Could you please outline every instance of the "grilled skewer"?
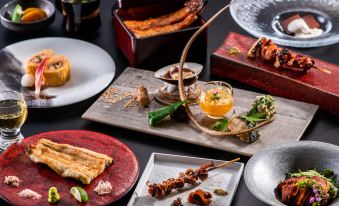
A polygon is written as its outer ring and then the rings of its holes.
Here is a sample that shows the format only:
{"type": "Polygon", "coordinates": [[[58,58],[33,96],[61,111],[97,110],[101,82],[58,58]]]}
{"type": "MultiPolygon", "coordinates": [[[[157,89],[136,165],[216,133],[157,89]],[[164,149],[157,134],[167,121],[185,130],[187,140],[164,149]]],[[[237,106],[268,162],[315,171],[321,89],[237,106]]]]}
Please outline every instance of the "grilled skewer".
{"type": "Polygon", "coordinates": [[[179,189],[184,187],[185,183],[194,185],[198,180],[205,181],[208,177],[208,172],[228,165],[238,161],[241,159],[239,158],[234,159],[234,160],[215,166],[213,162],[209,164],[203,165],[200,167],[196,169],[187,169],[186,171],[179,174],[178,178],[170,178],[166,180],[161,183],[155,183],[151,184],[148,180],[146,184],[148,187],[148,191],[151,196],[154,197],[158,198],[162,198],[169,195],[174,189],[179,189]]]}
{"type": "Polygon", "coordinates": [[[261,58],[262,61],[267,62],[271,64],[276,68],[288,69],[299,72],[306,72],[312,68],[314,68],[326,73],[331,74],[329,70],[321,68],[315,66],[315,62],[312,58],[294,53],[289,50],[285,48],[280,48],[269,39],[262,37],[256,41],[246,55],[250,58],[254,58],[257,57],[261,58]]]}

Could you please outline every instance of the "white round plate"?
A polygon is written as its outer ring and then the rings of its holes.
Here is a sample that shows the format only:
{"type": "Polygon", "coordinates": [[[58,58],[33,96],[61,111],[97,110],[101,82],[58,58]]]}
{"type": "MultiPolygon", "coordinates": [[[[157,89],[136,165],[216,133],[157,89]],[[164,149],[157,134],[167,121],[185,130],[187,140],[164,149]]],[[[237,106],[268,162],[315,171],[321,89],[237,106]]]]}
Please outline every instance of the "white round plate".
{"type": "Polygon", "coordinates": [[[0,90],[18,90],[25,95],[28,106],[34,108],[48,108],[68,105],[85,100],[97,94],[107,87],[113,79],[115,72],[115,65],[113,60],[109,54],[99,47],[90,43],[76,39],[64,38],[56,38],[41,38],[24,41],[7,46],[1,51],[0,62],[0,67],[6,67],[0,69],[11,76],[0,75],[0,90]],[[20,68],[23,74],[26,67],[26,63],[29,58],[40,51],[47,49],[53,49],[57,54],[66,56],[71,61],[71,79],[65,85],[58,87],[49,87],[43,90],[43,94],[49,96],[54,96],[56,97],[46,100],[31,98],[35,91],[30,91],[20,86],[20,75],[17,74],[20,68]],[[17,64],[19,62],[22,64],[17,64]]]}

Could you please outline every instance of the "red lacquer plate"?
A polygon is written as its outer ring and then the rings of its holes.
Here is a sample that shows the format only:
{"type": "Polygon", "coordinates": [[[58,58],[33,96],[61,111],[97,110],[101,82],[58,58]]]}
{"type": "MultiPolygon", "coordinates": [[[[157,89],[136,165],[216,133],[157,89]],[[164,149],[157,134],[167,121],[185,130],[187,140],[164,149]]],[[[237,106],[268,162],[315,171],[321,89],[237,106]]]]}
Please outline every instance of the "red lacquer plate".
{"type": "Polygon", "coordinates": [[[26,138],[19,144],[14,144],[0,156],[0,197],[10,204],[15,205],[33,205],[37,206],[48,205],[48,189],[53,186],[57,188],[61,198],[60,202],[55,205],[81,205],[69,192],[72,186],[80,186],[85,189],[89,197],[88,203],[83,205],[107,205],[116,201],[122,197],[132,188],[136,181],[139,173],[139,169],[138,162],[134,154],[126,145],[114,138],[100,133],[78,130],[67,130],[63,131],[56,131],[43,133],[26,138]],[[62,143],[84,148],[110,156],[114,159],[114,164],[110,165],[105,171],[88,185],[84,185],[78,181],[68,178],[64,178],[60,176],[47,166],[43,164],[37,164],[31,161],[25,152],[26,148],[31,144],[35,144],[41,138],[46,138],[58,143],[62,143]],[[113,191],[111,194],[100,196],[93,191],[100,180],[109,181],[113,187],[113,191]],[[25,199],[18,196],[19,192],[26,188],[32,189],[43,196],[38,200],[25,199]],[[11,175],[17,176],[23,181],[18,188],[14,188],[3,183],[5,177],[11,175]]]}

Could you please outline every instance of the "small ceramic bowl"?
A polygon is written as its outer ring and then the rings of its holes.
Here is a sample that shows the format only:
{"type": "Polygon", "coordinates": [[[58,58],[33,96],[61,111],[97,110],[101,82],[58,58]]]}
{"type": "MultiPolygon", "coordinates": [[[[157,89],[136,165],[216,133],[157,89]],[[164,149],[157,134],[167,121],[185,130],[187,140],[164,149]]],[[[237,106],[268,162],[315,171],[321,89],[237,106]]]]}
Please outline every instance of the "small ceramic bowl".
{"type": "MultiPolygon", "coordinates": [[[[246,185],[253,195],[264,202],[270,205],[281,206],[286,206],[280,202],[275,192],[275,189],[281,180],[285,179],[285,174],[289,172],[295,172],[299,170],[306,170],[312,168],[316,168],[320,171],[327,169],[333,170],[335,174],[339,175],[339,163],[338,159],[339,155],[339,146],[321,142],[311,141],[302,141],[293,143],[281,145],[263,150],[255,154],[248,162],[245,169],[244,177],[246,185]]],[[[336,200],[329,205],[331,206],[339,205],[339,198],[336,198],[336,200]]]]}
{"type": "Polygon", "coordinates": [[[19,31],[21,32],[26,31],[31,31],[40,30],[45,28],[51,24],[54,20],[55,16],[55,6],[50,2],[46,0],[37,0],[33,1],[21,0],[13,0],[8,3],[1,8],[0,11],[1,24],[6,28],[12,31],[19,31]],[[48,17],[39,21],[26,23],[20,22],[21,23],[12,22],[10,16],[10,14],[18,3],[21,7],[22,5],[23,10],[30,7],[34,7],[43,9],[46,13],[48,17]]]}
{"type": "MultiPolygon", "coordinates": [[[[194,72],[194,75],[184,78],[184,85],[187,86],[194,84],[197,80],[199,75],[202,71],[203,67],[201,64],[189,62],[185,62],[185,66],[187,66],[190,70],[194,72]]],[[[178,80],[174,79],[170,79],[172,78],[166,76],[170,71],[170,69],[179,65],[179,63],[176,63],[162,68],[155,72],[154,76],[156,78],[173,85],[178,85],[178,80]]]]}

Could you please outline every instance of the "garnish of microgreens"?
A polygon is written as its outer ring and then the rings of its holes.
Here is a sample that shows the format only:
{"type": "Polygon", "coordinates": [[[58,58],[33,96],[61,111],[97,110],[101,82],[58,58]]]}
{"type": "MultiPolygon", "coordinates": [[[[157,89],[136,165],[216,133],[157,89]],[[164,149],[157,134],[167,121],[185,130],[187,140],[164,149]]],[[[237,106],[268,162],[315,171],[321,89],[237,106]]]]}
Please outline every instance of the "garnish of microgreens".
{"type": "Polygon", "coordinates": [[[221,99],[221,96],[219,92],[221,92],[217,89],[214,89],[210,92],[212,92],[212,95],[211,100],[213,101],[217,101],[221,99]]]}

